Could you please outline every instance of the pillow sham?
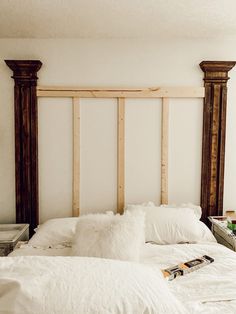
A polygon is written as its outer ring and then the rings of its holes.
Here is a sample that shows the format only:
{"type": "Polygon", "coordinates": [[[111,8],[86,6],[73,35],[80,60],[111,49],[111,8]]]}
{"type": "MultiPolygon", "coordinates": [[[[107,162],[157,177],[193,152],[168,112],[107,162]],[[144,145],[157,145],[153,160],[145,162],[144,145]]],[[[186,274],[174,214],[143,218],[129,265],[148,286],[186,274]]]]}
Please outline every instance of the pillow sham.
{"type": "Polygon", "coordinates": [[[72,255],[80,256],[95,257],[132,261],[138,261],[140,256],[140,250],[145,240],[145,231],[144,227],[145,217],[143,211],[133,211],[133,213],[128,211],[123,215],[110,213],[108,214],[92,214],[81,217],[77,223],[76,230],[72,247],[72,255]]]}
{"type": "Polygon", "coordinates": [[[36,229],[36,232],[30,240],[29,240],[28,244],[34,247],[41,247],[46,248],[55,247],[59,245],[64,245],[66,246],[71,244],[75,232],[76,224],[78,221],[79,217],[70,217],[66,218],[59,218],[51,219],[47,221],[41,225],[36,229]]]}
{"type": "Polygon", "coordinates": [[[203,242],[207,239],[213,241],[215,240],[211,236],[211,232],[206,230],[204,226],[199,221],[194,210],[190,208],[166,207],[158,207],[151,204],[147,205],[128,205],[125,209],[131,211],[138,210],[142,210],[145,214],[145,238],[146,242],[154,242],[158,244],[166,244],[189,243],[203,242]]]}

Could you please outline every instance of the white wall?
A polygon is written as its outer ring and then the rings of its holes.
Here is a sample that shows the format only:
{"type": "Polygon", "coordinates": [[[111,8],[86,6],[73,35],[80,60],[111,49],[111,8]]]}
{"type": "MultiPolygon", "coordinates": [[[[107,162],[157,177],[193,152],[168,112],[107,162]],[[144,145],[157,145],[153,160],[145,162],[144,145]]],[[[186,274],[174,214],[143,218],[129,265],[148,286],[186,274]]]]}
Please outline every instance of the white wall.
{"type": "MultiPolygon", "coordinates": [[[[14,177],[14,132],[13,109],[13,82],[10,69],[4,63],[3,59],[39,59],[44,63],[39,73],[39,85],[113,86],[135,87],[166,86],[203,86],[203,74],[198,65],[203,60],[236,60],[236,42],[226,41],[185,41],[101,40],[38,40],[0,39],[0,222],[13,222],[15,218],[14,177]]],[[[116,209],[116,103],[112,100],[83,100],[81,107],[82,120],[81,125],[81,168],[82,174],[81,205],[83,212],[116,209]]],[[[72,165],[71,104],[69,100],[39,99],[39,139],[40,193],[41,222],[50,217],[71,215],[71,171],[72,165]]],[[[126,202],[140,202],[152,200],[158,203],[160,195],[160,102],[156,100],[129,100],[126,109],[126,187],[126,202]]],[[[200,190],[201,141],[202,123],[202,100],[175,100],[171,102],[170,151],[170,202],[178,203],[191,201],[199,204],[200,190]]],[[[225,208],[236,209],[236,195],[234,188],[236,181],[236,134],[234,125],[236,117],[236,68],[230,72],[228,100],[226,161],[226,170],[224,204],[225,208]]]]}

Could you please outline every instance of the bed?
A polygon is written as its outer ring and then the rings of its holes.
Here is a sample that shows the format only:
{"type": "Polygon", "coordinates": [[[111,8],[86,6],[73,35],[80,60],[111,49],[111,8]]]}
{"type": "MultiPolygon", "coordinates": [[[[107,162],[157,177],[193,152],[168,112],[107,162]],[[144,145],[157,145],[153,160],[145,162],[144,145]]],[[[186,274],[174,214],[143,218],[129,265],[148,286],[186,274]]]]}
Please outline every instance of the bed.
{"type": "Polygon", "coordinates": [[[44,248],[34,247],[28,244],[23,244],[1,262],[1,283],[5,281],[1,286],[0,308],[7,310],[11,313],[120,313],[173,313],[236,313],[236,253],[213,241],[206,241],[193,244],[185,244],[159,245],[151,243],[147,243],[142,246],[140,259],[139,263],[97,258],[71,257],[71,247],[62,245],[52,248],[44,248]],[[161,285],[163,279],[160,270],[178,264],[182,261],[190,260],[206,254],[214,258],[213,263],[194,272],[165,283],[168,287],[161,285]],[[65,301],[64,293],[69,281],[70,288],[65,301]],[[14,293],[14,300],[9,303],[9,294],[14,293]],[[8,293],[6,298],[3,289],[6,283],[8,293]],[[52,304],[56,294],[58,303],[52,304]],[[96,295],[91,305],[91,294],[96,295]],[[49,292],[52,288],[51,280],[53,283],[53,293],[49,292]],[[139,279],[140,273],[145,277],[139,279]],[[102,302],[98,302],[97,298],[101,298],[102,302]],[[164,292],[167,287],[169,294],[164,292]],[[110,298],[111,302],[106,299],[110,298]]]}
{"type": "MultiPolygon", "coordinates": [[[[224,164],[228,72],[236,62],[222,61],[203,61],[200,65],[204,73],[204,87],[130,89],[53,87],[37,86],[37,73],[42,65],[40,61],[28,61],[6,60],[7,65],[12,69],[15,83],[15,126],[16,176],[16,215],[18,223],[29,223],[32,237],[28,244],[21,245],[8,256],[0,258],[0,313],[59,313],[63,314],[76,313],[86,314],[99,313],[161,313],[236,313],[236,256],[234,252],[216,243],[207,226],[209,215],[221,215],[223,210],[224,164]],[[168,204],[168,106],[170,97],[199,97],[204,99],[201,188],[201,215],[191,205],[176,208],[151,204],[134,205],[132,215],[132,208],[126,208],[124,194],[124,137],[125,99],[130,97],[139,98],[162,98],[162,147],[161,182],[161,204],[168,204]],[[42,244],[44,224],[33,234],[39,223],[38,188],[37,132],[37,97],[70,97],[73,103],[74,131],[73,207],[72,212],[76,223],[69,235],[69,241],[59,240],[60,236],[54,234],[51,238],[51,242],[42,244]],[[117,122],[118,127],[117,204],[117,212],[122,214],[125,207],[125,215],[101,214],[104,220],[91,224],[86,223],[86,230],[82,224],[88,217],[77,217],[80,211],[79,150],[79,101],[80,97],[117,98],[118,111],[117,122]],[[215,259],[213,263],[192,273],[169,282],[164,279],[162,269],[193,259],[203,255],[208,255],[215,259]],[[122,239],[122,248],[100,255],[100,251],[108,246],[110,231],[111,221],[126,219],[126,215],[134,217],[116,231],[115,241],[122,239]],[[88,252],[87,247],[93,247],[92,253],[80,253],[81,241],[78,254],[72,253],[79,237],[84,241],[92,234],[102,234],[106,244],[103,248],[94,237],[89,246],[84,245],[84,252],[88,252]],[[135,249],[134,241],[139,241],[138,249],[125,258],[123,248],[129,244],[129,250],[135,249]],[[153,221],[163,224],[147,233],[147,226],[153,226],[153,221]],[[126,231],[131,228],[134,221],[134,231],[124,238],[126,231]],[[181,210],[184,218],[189,214],[189,221],[181,219],[181,210]],[[173,219],[178,225],[169,223],[169,219],[173,219]],[[137,260],[133,258],[137,251],[139,256],[137,260]]],[[[63,222],[60,228],[50,228],[58,231],[71,224],[63,222]]]]}

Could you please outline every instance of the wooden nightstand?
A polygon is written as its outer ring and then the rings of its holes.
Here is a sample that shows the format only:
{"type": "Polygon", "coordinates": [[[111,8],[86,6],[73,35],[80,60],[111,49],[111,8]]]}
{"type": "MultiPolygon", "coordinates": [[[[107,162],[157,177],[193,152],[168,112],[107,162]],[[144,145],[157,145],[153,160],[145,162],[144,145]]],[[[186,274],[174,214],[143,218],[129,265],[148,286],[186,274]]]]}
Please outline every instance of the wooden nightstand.
{"type": "Polygon", "coordinates": [[[228,228],[227,227],[227,217],[225,216],[211,216],[209,217],[208,217],[212,224],[212,229],[211,227],[212,232],[216,239],[218,243],[219,243],[225,246],[234,251],[236,251],[236,235],[228,228]]]}
{"type": "Polygon", "coordinates": [[[14,248],[19,241],[27,241],[29,238],[29,225],[27,224],[0,224],[0,256],[7,256],[14,248]]]}

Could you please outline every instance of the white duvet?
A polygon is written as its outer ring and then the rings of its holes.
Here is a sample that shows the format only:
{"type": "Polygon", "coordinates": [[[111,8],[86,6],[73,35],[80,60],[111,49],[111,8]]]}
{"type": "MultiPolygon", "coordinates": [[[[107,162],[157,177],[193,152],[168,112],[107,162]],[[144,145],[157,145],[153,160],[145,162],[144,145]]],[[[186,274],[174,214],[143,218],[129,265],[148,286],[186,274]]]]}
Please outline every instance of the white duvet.
{"type": "MultiPolygon", "coordinates": [[[[51,302],[53,295],[64,294],[63,289],[59,289],[64,282],[60,276],[65,277],[60,272],[60,267],[65,268],[65,276],[74,283],[74,278],[78,284],[77,288],[68,287],[73,290],[72,294],[68,293],[67,304],[71,302],[78,302],[84,309],[77,312],[57,312],[58,314],[63,313],[122,313],[126,314],[157,313],[173,314],[177,313],[206,314],[236,314],[236,253],[216,243],[199,244],[158,245],[146,244],[143,253],[142,260],[140,265],[134,263],[73,257],[41,257],[4,258],[0,259],[0,281],[11,278],[12,283],[21,282],[16,295],[21,299],[28,289],[28,296],[36,298],[37,302],[43,299],[41,288],[46,286],[45,290],[49,295],[47,302],[51,302]],[[201,256],[206,254],[216,259],[213,263],[183,277],[178,278],[171,282],[163,282],[159,269],[169,267],[201,256]],[[34,283],[32,278],[38,278],[38,287],[36,291],[31,291],[34,283]],[[50,287],[51,282],[61,282],[54,292],[50,287]],[[74,300],[71,295],[78,295],[78,299],[74,300]],[[97,305],[97,311],[92,307],[97,305]],[[36,274],[41,273],[42,277],[36,274]],[[71,258],[75,262],[70,262],[71,258]]],[[[68,255],[70,248],[45,250],[36,249],[26,246],[13,252],[11,256],[24,255],[68,255]]],[[[0,291],[0,310],[5,301],[8,305],[14,294],[6,296],[0,291]]],[[[35,313],[26,309],[23,313],[35,313]]],[[[59,300],[58,306],[65,301],[59,300]]],[[[9,289],[5,285],[3,291],[9,289]]],[[[13,311],[8,313],[22,313],[13,311]]],[[[66,308],[61,306],[60,310],[66,308]]]]}
{"type": "Polygon", "coordinates": [[[0,258],[0,313],[8,314],[12,313],[19,314],[109,314],[113,313],[136,314],[143,313],[147,314],[151,313],[156,314],[186,313],[184,307],[172,294],[160,271],[152,266],[135,263],[101,259],[80,257],[20,256],[22,257],[4,257],[0,258]]]}
{"type": "Polygon", "coordinates": [[[199,257],[203,255],[208,255],[214,258],[214,262],[213,263],[187,275],[178,278],[168,283],[170,289],[179,301],[183,304],[189,313],[194,314],[236,314],[236,253],[217,243],[206,243],[202,244],[193,244],[169,245],[158,246],[150,245],[146,249],[143,261],[145,263],[158,265],[159,268],[164,268],[199,257]]]}

